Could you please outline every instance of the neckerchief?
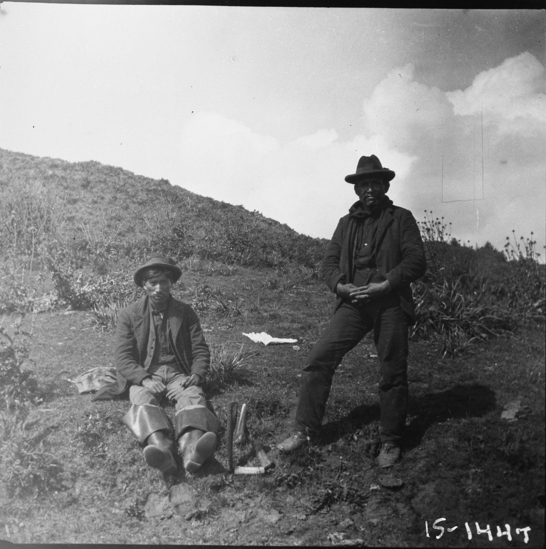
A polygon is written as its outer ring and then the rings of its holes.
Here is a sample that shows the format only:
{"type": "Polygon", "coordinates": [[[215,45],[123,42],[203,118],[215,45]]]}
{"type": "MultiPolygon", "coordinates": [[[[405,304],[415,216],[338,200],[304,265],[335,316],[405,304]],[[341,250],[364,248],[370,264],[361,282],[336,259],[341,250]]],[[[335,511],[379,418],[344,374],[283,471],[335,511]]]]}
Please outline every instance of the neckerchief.
{"type": "Polygon", "coordinates": [[[368,263],[370,267],[375,267],[375,260],[377,241],[376,237],[378,228],[381,223],[381,218],[387,208],[394,203],[386,196],[372,211],[360,201],[356,202],[349,210],[349,218],[354,221],[354,231],[352,235],[352,247],[351,267],[352,279],[354,276],[354,270],[356,259],[364,238],[366,220],[370,218],[373,220],[371,228],[372,232],[370,238],[370,258],[368,263]]]}

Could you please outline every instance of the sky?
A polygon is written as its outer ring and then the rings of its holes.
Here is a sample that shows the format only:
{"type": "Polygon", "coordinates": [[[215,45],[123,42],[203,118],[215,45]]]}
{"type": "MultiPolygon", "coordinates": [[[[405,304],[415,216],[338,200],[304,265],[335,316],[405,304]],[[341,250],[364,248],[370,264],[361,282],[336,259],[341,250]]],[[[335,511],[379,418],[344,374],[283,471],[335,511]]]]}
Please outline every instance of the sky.
{"type": "Polygon", "coordinates": [[[257,211],[309,236],[330,238],[339,219],[358,198],[343,177],[355,172],[359,157],[374,154],[396,174],[388,194],[395,204],[411,210],[417,219],[444,217],[453,237],[473,246],[490,242],[500,250],[514,229],[517,239],[533,236],[544,259],[546,235],[546,141],[545,10],[492,10],[196,6],[88,5],[2,2],[0,10],[0,149],[75,162],[94,160],[152,178],[163,179],[193,192],[257,211]]]}

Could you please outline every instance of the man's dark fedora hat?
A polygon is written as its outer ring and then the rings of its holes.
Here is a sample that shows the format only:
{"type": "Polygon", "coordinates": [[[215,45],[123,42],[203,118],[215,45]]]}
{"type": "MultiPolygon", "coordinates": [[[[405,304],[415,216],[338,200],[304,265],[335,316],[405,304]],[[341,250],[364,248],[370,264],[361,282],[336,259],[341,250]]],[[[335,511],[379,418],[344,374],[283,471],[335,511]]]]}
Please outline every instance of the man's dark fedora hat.
{"type": "Polygon", "coordinates": [[[395,172],[387,168],[383,168],[380,161],[373,153],[371,156],[362,156],[359,160],[355,174],[350,174],[345,177],[345,181],[352,184],[359,182],[372,177],[376,178],[379,177],[388,181],[392,180],[395,176],[395,172]]]}
{"type": "Polygon", "coordinates": [[[134,274],[134,281],[137,286],[142,287],[143,285],[142,276],[145,270],[149,268],[153,268],[172,271],[172,282],[174,283],[179,280],[182,274],[182,270],[175,264],[173,260],[155,254],[147,262],[136,270],[134,274]]]}

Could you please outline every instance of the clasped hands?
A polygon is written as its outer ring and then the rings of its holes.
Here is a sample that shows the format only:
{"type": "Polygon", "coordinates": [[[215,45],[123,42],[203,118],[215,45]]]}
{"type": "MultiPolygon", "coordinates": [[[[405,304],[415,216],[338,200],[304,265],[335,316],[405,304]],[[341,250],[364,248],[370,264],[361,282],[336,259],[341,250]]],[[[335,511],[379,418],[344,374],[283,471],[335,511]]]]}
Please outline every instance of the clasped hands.
{"type": "Polygon", "coordinates": [[[351,283],[347,284],[339,283],[336,288],[337,295],[344,299],[351,301],[353,303],[366,303],[380,298],[388,294],[391,290],[391,286],[389,280],[375,283],[373,282],[364,286],[358,287],[351,283]]]}
{"type": "MultiPolygon", "coordinates": [[[[184,380],[183,384],[170,387],[166,392],[166,396],[171,400],[176,400],[180,392],[192,386],[198,386],[202,383],[200,375],[192,374],[184,380]]],[[[165,384],[161,380],[161,379],[152,375],[152,378],[145,378],[141,384],[156,395],[160,395],[164,393],[167,388],[165,384]]]]}

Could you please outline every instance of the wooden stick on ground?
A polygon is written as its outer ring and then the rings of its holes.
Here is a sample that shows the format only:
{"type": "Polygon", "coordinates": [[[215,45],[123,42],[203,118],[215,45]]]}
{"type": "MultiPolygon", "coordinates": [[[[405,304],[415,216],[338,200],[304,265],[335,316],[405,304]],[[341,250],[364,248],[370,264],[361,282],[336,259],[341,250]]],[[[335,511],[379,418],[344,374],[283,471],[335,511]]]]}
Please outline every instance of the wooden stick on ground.
{"type": "Polygon", "coordinates": [[[227,441],[228,464],[229,472],[232,473],[234,472],[233,454],[233,436],[237,417],[238,403],[233,401],[233,402],[228,403],[227,410],[227,441]]]}

